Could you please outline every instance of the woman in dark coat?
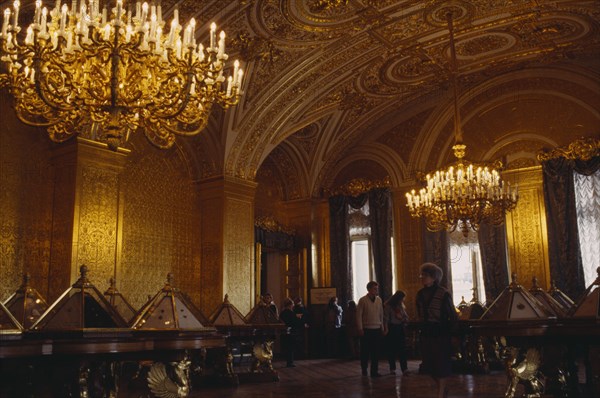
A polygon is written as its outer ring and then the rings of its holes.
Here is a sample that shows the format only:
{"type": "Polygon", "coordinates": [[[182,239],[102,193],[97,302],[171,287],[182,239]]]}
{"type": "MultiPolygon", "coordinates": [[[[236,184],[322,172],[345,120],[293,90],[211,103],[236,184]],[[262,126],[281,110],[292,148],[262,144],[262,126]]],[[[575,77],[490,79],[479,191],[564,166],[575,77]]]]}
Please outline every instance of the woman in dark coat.
{"type": "Polygon", "coordinates": [[[406,294],[401,290],[397,290],[384,304],[384,321],[388,331],[385,337],[385,343],[391,375],[396,373],[396,363],[399,359],[401,371],[403,375],[408,375],[406,340],[406,326],[409,320],[404,301],[406,294]]]}
{"type": "Polygon", "coordinates": [[[447,398],[446,378],[451,375],[451,357],[452,353],[451,332],[458,317],[449,292],[439,285],[444,272],[436,265],[432,263],[423,263],[420,269],[420,277],[424,287],[418,291],[416,298],[417,312],[421,327],[420,335],[423,361],[421,367],[422,371],[431,375],[435,380],[438,387],[438,398],[447,398]]]}

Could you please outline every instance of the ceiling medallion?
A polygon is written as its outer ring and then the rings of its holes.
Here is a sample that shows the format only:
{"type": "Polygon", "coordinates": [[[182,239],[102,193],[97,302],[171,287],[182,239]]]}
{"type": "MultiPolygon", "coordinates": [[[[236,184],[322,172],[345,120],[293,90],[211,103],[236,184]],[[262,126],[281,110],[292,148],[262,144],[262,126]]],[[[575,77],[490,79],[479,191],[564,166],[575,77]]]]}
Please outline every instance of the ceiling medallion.
{"type": "Polygon", "coordinates": [[[425,20],[432,26],[446,28],[448,24],[446,16],[450,13],[453,17],[453,23],[456,25],[461,25],[473,19],[475,11],[474,6],[470,2],[459,0],[452,0],[450,1],[445,1],[440,4],[435,5],[426,10],[425,11],[425,20]]]}
{"type": "Polygon", "coordinates": [[[196,21],[192,18],[185,27],[180,25],[177,9],[167,31],[160,4],[137,1],[126,8],[123,0],[101,4],[99,0],[82,1],[72,0],[71,8],[57,0],[53,9],[44,7],[41,0],[36,0],[33,20],[22,35],[19,21],[20,1],[15,0],[12,8],[6,8],[0,34],[0,59],[5,68],[0,74],[0,87],[7,86],[13,97],[18,118],[26,124],[45,127],[52,141],[61,142],[77,135],[107,143],[112,150],[126,142],[131,132],[143,131],[152,144],[160,148],[172,147],[176,135],[188,136],[197,134],[205,128],[213,105],[217,104],[225,108],[236,104],[240,97],[243,71],[235,61],[232,76],[223,76],[228,56],[225,52],[225,34],[222,30],[218,36],[215,23],[210,28],[210,42],[206,47],[196,43],[196,21]]]}
{"type": "Polygon", "coordinates": [[[517,198],[517,190],[512,188],[500,178],[500,173],[491,166],[469,162],[464,157],[466,153],[466,146],[462,141],[463,135],[460,123],[460,114],[458,104],[457,71],[452,14],[448,13],[447,20],[450,36],[451,60],[452,69],[451,74],[454,97],[454,122],[455,144],[452,148],[457,161],[442,169],[426,175],[426,186],[417,193],[413,190],[406,194],[409,211],[412,217],[424,217],[427,230],[434,231],[448,230],[453,231],[459,228],[463,235],[467,237],[470,230],[477,231],[482,223],[497,225],[503,224],[506,212],[511,210],[516,206],[517,198]]]}

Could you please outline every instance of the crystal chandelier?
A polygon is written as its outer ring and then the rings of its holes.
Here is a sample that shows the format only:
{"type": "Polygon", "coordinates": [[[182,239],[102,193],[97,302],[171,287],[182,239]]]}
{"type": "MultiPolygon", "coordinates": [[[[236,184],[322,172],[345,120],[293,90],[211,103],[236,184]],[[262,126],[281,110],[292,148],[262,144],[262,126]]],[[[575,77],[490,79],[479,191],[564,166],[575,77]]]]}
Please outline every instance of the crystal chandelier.
{"type": "Polygon", "coordinates": [[[4,10],[0,42],[0,87],[7,87],[13,96],[17,118],[29,125],[46,127],[50,138],[57,143],[76,135],[105,142],[113,149],[124,143],[132,132],[143,131],[150,142],[161,149],[173,146],[175,135],[196,135],[206,126],[212,106],[216,103],[226,109],[239,101],[243,72],[236,60],[231,75],[226,79],[224,75],[225,61],[229,58],[225,51],[225,34],[222,30],[217,38],[215,23],[211,25],[209,47],[196,43],[195,20],[191,19],[184,29],[180,24],[176,9],[167,34],[160,5],[137,2],[126,10],[123,0],[101,7],[100,0],[72,0],[70,8],[57,0],[52,11],[43,6],[41,0],[36,0],[33,21],[22,34],[19,24],[19,0],[15,0],[12,7],[4,10]]]}
{"type": "Polygon", "coordinates": [[[465,159],[466,146],[462,141],[462,133],[458,103],[456,71],[457,71],[452,16],[449,12],[448,19],[452,68],[452,80],[454,92],[454,120],[455,144],[452,148],[457,160],[445,168],[426,175],[426,186],[417,192],[413,190],[406,194],[409,212],[414,217],[424,217],[427,229],[431,231],[454,230],[458,227],[464,236],[468,236],[469,230],[477,231],[481,223],[496,225],[503,224],[506,212],[511,210],[515,207],[518,198],[517,189],[501,179],[499,172],[490,165],[472,163],[465,159]]]}

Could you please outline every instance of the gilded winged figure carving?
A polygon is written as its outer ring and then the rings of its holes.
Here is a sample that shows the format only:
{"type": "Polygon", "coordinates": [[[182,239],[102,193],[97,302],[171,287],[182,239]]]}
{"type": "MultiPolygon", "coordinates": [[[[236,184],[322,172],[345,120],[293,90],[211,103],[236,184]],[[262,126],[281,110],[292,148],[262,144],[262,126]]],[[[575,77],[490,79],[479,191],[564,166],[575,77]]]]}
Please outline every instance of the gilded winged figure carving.
{"type": "Polygon", "coordinates": [[[156,397],[163,398],[183,398],[188,396],[190,388],[189,387],[189,380],[188,371],[191,362],[186,358],[179,362],[172,363],[173,367],[173,373],[176,380],[172,380],[167,372],[166,366],[162,362],[157,362],[153,364],[148,374],[148,385],[151,391],[156,397]]]}
{"type": "Polygon", "coordinates": [[[539,367],[541,360],[539,351],[534,348],[527,349],[524,358],[520,354],[520,349],[513,347],[507,347],[506,358],[506,368],[509,381],[509,385],[505,394],[505,398],[514,398],[517,387],[520,383],[524,386],[524,397],[529,398],[537,398],[541,397],[544,390],[544,385],[542,381],[543,375],[539,371],[539,367]]]}

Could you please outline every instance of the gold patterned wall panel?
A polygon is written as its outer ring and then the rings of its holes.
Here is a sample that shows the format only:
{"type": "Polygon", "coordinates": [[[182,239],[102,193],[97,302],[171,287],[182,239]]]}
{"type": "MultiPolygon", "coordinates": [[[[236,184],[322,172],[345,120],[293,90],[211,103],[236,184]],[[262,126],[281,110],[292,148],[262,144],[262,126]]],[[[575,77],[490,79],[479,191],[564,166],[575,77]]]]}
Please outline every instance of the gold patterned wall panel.
{"type": "Polygon", "coordinates": [[[57,158],[55,150],[53,156],[53,161],[55,169],[54,192],[54,197],[52,213],[52,227],[51,252],[49,274],[53,277],[49,278],[48,301],[53,302],[64,290],[70,286],[72,274],[75,270],[72,266],[73,254],[73,214],[75,202],[76,169],[75,162],[64,162],[57,158]]]}
{"type": "Polygon", "coordinates": [[[417,291],[422,287],[419,277],[419,268],[423,261],[423,225],[421,221],[411,217],[406,206],[406,200],[404,193],[407,189],[393,190],[393,199],[394,235],[396,266],[397,273],[396,278],[399,289],[404,290],[407,294],[406,303],[408,312],[411,316],[415,316],[415,299],[417,291]]]}
{"type": "Polygon", "coordinates": [[[40,130],[25,126],[17,121],[7,103],[4,95],[0,95],[0,276],[0,301],[4,300],[21,285],[24,271],[31,274],[30,282],[46,299],[48,294],[50,250],[52,210],[52,193],[53,169],[50,164],[48,139],[40,130]]]}
{"type": "Polygon", "coordinates": [[[201,261],[200,278],[202,288],[200,298],[200,308],[207,314],[211,314],[223,301],[224,294],[223,287],[223,274],[222,270],[223,258],[223,207],[224,205],[222,197],[212,189],[209,189],[201,184],[199,189],[201,198],[201,207],[203,214],[201,220],[201,261]]]}
{"type": "Polygon", "coordinates": [[[254,261],[254,223],[253,202],[249,200],[241,200],[230,198],[226,200],[224,228],[224,254],[223,258],[224,276],[223,287],[229,298],[243,314],[248,313],[252,307],[254,292],[254,271],[253,267],[254,261]]]}
{"type": "Polygon", "coordinates": [[[104,291],[110,286],[109,281],[115,274],[115,264],[117,241],[117,229],[119,197],[118,173],[108,170],[104,170],[96,167],[88,166],[81,171],[81,179],[79,199],[78,220],[75,220],[78,232],[77,237],[77,255],[75,263],[77,273],[79,265],[84,264],[88,266],[90,280],[99,290],[104,291]]]}
{"type": "Polygon", "coordinates": [[[112,151],[104,144],[78,137],[74,137],[66,143],[53,147],[52,160],[56,170],[52,230],[51,283],[50,298],[53,299],[78,278],[80,266],[84,264],[90,269],[88,276],[94,285],[101,290],[108,288],[110,278],[114,276],[118,243],[117,234],[119,211],[119,176],[127,154],[127,150],[112,151]]]}
{"type": "Polygon", "coordinates": [[[527,288],[531,287],[532,277],[537,277],[540,287],[548,290],[550,282],[546,220],[542,181],[542,171],[540,166],[517,170],[513,170],[503,173],[503,177],[512,184],[518,183],[519,197],[516,208],[507,214],[506,225],[510,272],[516,272],[520,283],[527,288]]]}
{"type": "Polygon", "coordinates": [[[176,157],[178,152],[160,152],[140,149],[132,152],[130,162],[122,177],[122,194],[124,203],[123,216],[121,261],[117,278],[121,292],[127,297],[134,307],[138,308],[146,302],[149,295],[153,295],[166,284],[167,273],[174,273],[174,285],[190,296],[197,306],[200,302],[200,218],[195,189],[189,178],[178,168],[172,165],[178,161],[169,157],[176,157]]]}

